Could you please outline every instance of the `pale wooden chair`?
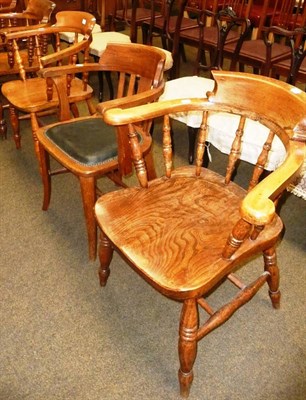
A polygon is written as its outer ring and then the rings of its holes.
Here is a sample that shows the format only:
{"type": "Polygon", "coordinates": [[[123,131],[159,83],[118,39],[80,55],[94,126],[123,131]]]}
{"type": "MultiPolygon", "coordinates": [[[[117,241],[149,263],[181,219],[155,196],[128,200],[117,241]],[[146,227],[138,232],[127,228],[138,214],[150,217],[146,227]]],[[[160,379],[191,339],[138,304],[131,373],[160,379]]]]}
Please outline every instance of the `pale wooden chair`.
{"type": "MultiPolygon", "coordinates": [[[[56,6],[54,2],[47,0],[29,0],[26,10],[23,12],[15,12],[14,7],[17,3],[13,1],[7,8],[0,8],[0,38],[0,79],[4,81],[8,80],[9,77],[13,79],[19,76],[19,67],[14,56],[14,52],[12,48],[12,43],[7,43],[6,35],[11,32],[22,31],[35,28],[33,25],[41,27],[49,23],[52,13],[56,6]]],[[[19,51],[19,55],[23,61],[23,67],[26,72],[32,73],[38,70],[40,66],[34,57],[29,64],[29,53],[30,46],[26,38],[23,38],[23,42],[19,51]]],[[[3,115],[4,109],[8,107],[8,104],[3,104],[0,101],[0,134],[3,138],[7,138],[7,125],[3,115]]],[[[8,5],[7,1],[2,4],[4,5],[8,5]]]]}
{"type": "MultiPolygon", "coordinates": [[[[0,13],[6,12],[10,12],[15,10],[17,2],[17,0],[1,0],[0,3],[0,13]]],[[[1,17],[0,20],[1,22],[1,17]]]]}
{"type": "MultiPolygon", "coordinates": [[[[183,304],[180,318],[178,350],[180,363],[179,372],[180,390],[182,397],[188,397],[193,377],[193,367],[197,354],[198,342],[229,319],[238,309],[252,299],[260,288],[267,282],[273,307],[277,309],[280,305],[279,272],[276,255],[276,245],[281,236],[283,224],[276,212],[276,205],[281,195],[302,167],[305,154],[306,122],[306,93],[290,85],[270,78],[245,73],[212,71],[216,84],[207,98],[171,100],[123,110],[119,108],[104,111],[104,121],[119,128],[128,125],[130,144],[139,186],[101,195],[95,206],[96,217],[101,230],[100,250],[100,283],[104,287],[110,274],[110,265],[114,249],[118,252],[136,272],[160,293],[183,304]],[[229,113],[236,116],[236,133],[233,138],[227,165],[224,175],[202,167],[205,140],[209,140],[210,132],[206,126],[210,114],[229,113]],[[197,143],[196,165],[173,168],[169,115],[190,111],[199,113],[203,118],[197,143]],[[149,119],[164,117],[163,130],[163,150],[165,175],[150,181],[147,175],[146,165],[138,139],[139,124],[149,119]],[[267,128],[267,135],[263,146],[257,153],[254,170],[249,173],[249,184],[244,188],[233,181],[236,169],[245,167],[250,172],[248,163],[240,161],[240,154],[247,145],[244,141],[246,119],[258,121],[267,128]],[[226,279],[238,287],[238,293],[234,298],[216,311],[207,303],[205,297],[220,286],[226,279]],[[236,275],[239,267],[261,254],[264,259],[264,272],[250,284],[244,284],[236,275]],[[285,160],[277,169],[263,179],[261,175],[269,156],[272,140],[277,136],[285,150],[285,160]],[[200,322],[200,309],[208,313],[208,318],[200,322]]],[[[219,134],[220,141],[225,134],[222,130],[219,134]]],[[[256,140],[256,130],[253,135],[253,144],[256,140]]]]}
{"type": "MultiPolygon", "coordinates": [[[[5,38],[11,45],[18,68],[20,79],[6,82],[1,86],[2,94],[9,104],[9,115],[16,147],[20,148],[21,144],[20,127],[20,119],[30,118],[36,154],[39,158],[39,152],[36,145],[35,132],[40,125],[39,117],[57,112],[59,103],[57,93],[53,91],[52,87],[48,87],[45,78],[38,76],[29,76],[25,63],[19,52],[19,42],[26,38],[31,45],[30,50],[26,52],[28,65],[36,64],[36,74],[45,67],[66,64],[75,64],[80,54],[83,56],[85,64],[89,60],[88,49],[92,38],[91,32],[95,24],[95,18],[89,13],[78,11],[63,11],[56,14],[56,24],[50,26],[35,28],[31,30],[8,33],[5,38]],[[70,46],[61,46],[59,36],[62,31],[71,31],[76,35],[81,34],[83,38],[70,46]]],[[[84,92],[84,82],[75,78],[72,85],[67,81],[66,89],[69,94],[69,101],[76,115],[77,111],[75,104],[80,101],[86,101],[91,114],[95,112],[95,107],[92,102],[93,90],[88,84],[84,92]]]]}
{"type": "MultiPolygon", "coordinates": [[[[50,125],[37,130],[36,135],[40,151],[40,166],[44,188],[43,210],[47,210],[49,206],[51,193],[51,176],[59,172],[50,170],[49,156],[55,159],[64,167],[64,171],[71,172],[78,178],[80,183],[88,238],[89,257],[92,261],[96,258],[97,244],[97,226],[94,214],[94,206],[97,194],[97,180],[102,176],[106,176],[121,186],[125,185],[122,177],[131,172],[131,162],[126,130],[122,129],[116,136],[113,128],[106,125],[100,115],[75,119],[71,120],[69,101],[64,90],[66,75],[91,71],[112,73],[113,82],[117,81],[116,99],[100,103],[102,109],[120,106],[125,107],[156,101],[162,93],[164,85],[163,78],[163,69],[165,61],[164,52],[153,47],[130,43],[132,44],[109,44],[98,63],[81,66],[52,68],[42,71],[42,75],[47,79],[52,79],[57,89],[60,103],[60,120],[65,122],[50,125]]],[[[150,151],[151,137],[145,130],[142,136],[142,150],[147,153],[146,158],[150,166],[150,176],[154,177],[155,173],[150,151]]]]}

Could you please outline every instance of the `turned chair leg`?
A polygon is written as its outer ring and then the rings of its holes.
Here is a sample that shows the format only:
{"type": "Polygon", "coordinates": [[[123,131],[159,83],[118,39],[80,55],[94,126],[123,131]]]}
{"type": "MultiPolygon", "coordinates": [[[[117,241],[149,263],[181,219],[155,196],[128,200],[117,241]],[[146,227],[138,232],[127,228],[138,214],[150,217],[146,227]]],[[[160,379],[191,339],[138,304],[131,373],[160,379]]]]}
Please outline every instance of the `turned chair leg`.
{"type": "Polygon", "coordinates": [[[263,252],[264,261],[265,265],[265,270],[269,272],[270,275],[267,281],[269,286],[269,295],[271,299],[273,307],[276,309],[280,309],[280,300],[281,294],[279,288],[279,269],[277,265],[277,261],[276,252],[274,246],[273,248],[268,249],[263,252]]]}
{"type": "Polygon", "coordinates": [[[19,149],[21,148],[20,127],[17,109],[11,105],[9,105],[9,117],[13,131],[13,136],[15,143],[16,148],[19,149]]]}
{"type": "Polygon", "coordinates": [[[180,392],[181,396],[187,398],[189,394],[190,389],[193,379],[193,365],[195,361],[197,353],[197,334],[199,322],[198,308],[196,299],[189,299],[184,301],[181,315],[179,331],[179,339],[178,348],[179,352],[180,368],[178,373],[180,386],[180,392]]]}
{"type": "Polygon", "coordinates": [[[31,123],[32,134],[34,145],[34,149],[38,162],[39,166],[40,174],[42,174],[41,169],[40,150],[39,142],[38,142],[36,133],[37,131],[40,127],[37,117],[36,113],[34,112],[35,113],[30,113],[30,117],[31,123]]]}
{"type": "Polygon", "coordinates": [[[3,106],[0,101],[0,135],[3,139],[7,139],[7,126],[6,121],[3,114],[4,114],[4,111],[3,106]]]}
{"type": "Polygon", "coordinates": [[[189,164],[193,164],[194,160],[194,158],[195,144],[198,130],[197,128],[193,128],[189,126],[187,127],[188,131],[189,147],[189,152],[188,156],[189,164]]]}
{"type": "Polygon", "coordinates": [[[50,160],[49,155],[45,150],[43,146],[39,144],[40,160],[39,158],[40,166],[40,171],[42,179],[44,193],[42,210],[43,209],[45,212],[48,208],[50,203],[51,193],[51,185],[50,164],[50,160]]]}
{"type": "Polygon", "coordinates": [[[97,252],[97,225],[95,216],[94,211],[94,207],[96,200],[96,179],[93,177],[87,177],[79,176],[83,204],[83,208],[85,217],[88,239],[89,252],[89,256],[90,260],[95,260],[97,252]]]}
{"type": "Polygon", "coordinates": [[[99,249],[99,261],[100,259],[99,275],[100,285],[104,287],[106,285],[110,272],[110,271],[109,267],[112,260],[113,254],[113,249],[110,242],[101,230],[100,234],[99,249]]]}

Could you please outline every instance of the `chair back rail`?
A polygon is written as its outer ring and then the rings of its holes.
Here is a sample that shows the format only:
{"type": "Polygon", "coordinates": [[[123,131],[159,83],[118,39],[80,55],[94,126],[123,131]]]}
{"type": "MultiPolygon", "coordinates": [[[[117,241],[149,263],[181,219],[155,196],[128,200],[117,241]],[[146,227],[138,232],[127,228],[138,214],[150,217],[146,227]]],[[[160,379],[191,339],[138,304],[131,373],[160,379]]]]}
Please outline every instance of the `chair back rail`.
{"type": "Polygon", "coordinates": [[[170,176],[172,167],[172,155],[168,116],[176,113],[203,110],[203,119],[197,144],[195,176],[206,172],[202,169],[204,149],[207,138],[207,119],[209,113],[224,112],[240,115],[239,121],[230,153],[224,182],[228,185],[239,160],[246,118],[257,120],[269,129],[267,137],[250,180],[249,188],[250,192],[242,206],[242,215],[248,224],[263,225],[271,221],[275,211],[274,202],[287,186],[289,181],[297,174],[302,166],[304,157],[306,136],[305,95],[302,91],[283,83],[270,78],[261,78],[248,74],[220,71],[213,71],[213,75],[216,82],[215,90],[208,94],[208,99],[191,99],[163,101],[134,109],[124,110],[114,109],[107,112],[104,117],[107,122],[116,125],[120,125],[130,123],[130,140],[134,149],[135,167],[141,186],[146,187],[150,184],[145,171],[145,165],[137,144],[135,123],[149,119],[165,116],[164,129],[164,152],[166,171],[166,176],[170,176]],[[283,165],[267,177],[264,182],[259,182],[271,145],[274,135],[278,136],[286,149],[287,157],[283,165]],[[267,109],[266,104],[271,102],[277,97],[280,107],[267,109]],[[266,93],[264,102],[254,95],[254,83],[258,94],[266,93]],[[261,207],[264,202],[267,207],[261,207]],[[247,106],[243,107],[244,102],[247,106]]]}

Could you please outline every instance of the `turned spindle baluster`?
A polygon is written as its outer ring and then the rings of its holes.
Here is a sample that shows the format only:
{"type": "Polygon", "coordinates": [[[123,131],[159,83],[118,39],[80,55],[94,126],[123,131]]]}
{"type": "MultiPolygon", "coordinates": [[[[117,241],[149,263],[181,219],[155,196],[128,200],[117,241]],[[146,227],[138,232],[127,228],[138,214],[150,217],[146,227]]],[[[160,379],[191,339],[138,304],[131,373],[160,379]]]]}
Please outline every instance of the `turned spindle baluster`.
{"type": "Polygon", "coordinates": [[[229,183],[231,179],[233,172],[234,172],[237,160],[240,158],[241,150],[241,144],[242,138],[244,131],[244,127],[246,119],[246,117],[242,116],[240,118],[238,127],[235,134],[235,138],[232,144],[231,150],[229,156],[228,164],[226,172],[225,181],[225,183],[229,183]]]}
{"type": "Polygon", "coordinates": [[[163,128],[163,153],[165,168],[166,171],[165,174],[168,178],[171,176],[172,164],[172,148],[171,133],[171,129],[169,115],[165,115],[164,119],[163,128]]]}
{"type": "Polygon", "coordinates": [[[256,164],[254,168],[252,177],[249,183],[249,186],[248,191],[249,191],[254,187],[256,186],[264,170],[265,165],[266,165],[269,153],[271,149],[273,138],[274,140],[275,133],[271,131],[270,131],[267,139],[263,146],[263,148],[259,156],[256,164]]]}
{"type": "Polygon", "coordinates": [[[201,170],[203,163],[204,154],[206,146],[205,145],[207,138],[208,130],[207,126],[208,116],[208,111],[205,111],[203,114],[201,125],[199,129],[197,146],[196,155],[196,175],[199,176],[201,172],[201,170]]]}
{"type": "Polygon", "coordinates": [[[135,128],[132,124],[129,124],[129,136],[130,146],[132,154],[132,157],[134,165],[139,182],[142,187],[147,187],[148,185],[148,179],[146,167],[145,163],[139,142],[137,132],[135,128]]]}

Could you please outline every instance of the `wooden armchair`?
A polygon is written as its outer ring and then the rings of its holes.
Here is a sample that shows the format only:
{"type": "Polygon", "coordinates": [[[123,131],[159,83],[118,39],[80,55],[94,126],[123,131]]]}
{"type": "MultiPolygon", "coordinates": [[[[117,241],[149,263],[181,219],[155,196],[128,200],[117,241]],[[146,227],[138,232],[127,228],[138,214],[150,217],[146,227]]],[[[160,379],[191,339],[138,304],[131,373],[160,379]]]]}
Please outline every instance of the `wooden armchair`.
{"type": "MultiPolygon", "coordinates": [[[[91,39],[91,32],[95,23],[95,18],[89,13],[78,11],[63,11],[56,14],[56,25],[6,34],[6,38],[13,54],[13,59],[18,67],[20,79],[6,82],[1,86],[2,94],[8,102],[9,116],[13,131],[16,147],[20,149],[21,143],[19,119],[30,118],[36,153],[39,158],[39,153],[36,146],[35,133],[39,126],[39,117],[48,114],[57,112],[58,104],[57,93],[53,91],[51,87],[47,87],[46,81],[43,77],[30,75],[29,72],[37,72],[45,67],[66,64],[75,64],[80,54],[84,57],[84,63],[88,62],[88,50],[91,39]],[[76,36],[76,42],[69,47],[61,45],[59,37],[62,31],[74,32],[76,36]],[[20,55],[19,44],[23,39],[27,39],[29,44],[26,54],[26,60],[20,55]],[[77,34],[82,34],[82,41],[77,40],[77,34]]],[[[91,114],[95,112],[95,108],[90,101],[94,90],[87,84],[85,92],[83,80],[74,79],[72,85],[68,80],[66,89],[69,94],[69,101],[76,115],[78,110],[73,105],[80,101],[86,101],[91,114]]]]}
{"type": "MultiPolygon", "coordinates": [[[[49,23],[51,15],[55,7],[55,3],[48,0],[29,0],[28,5],[25,11],[20,13],[14,12],[8,12],[0,14],[0,35],[1,39],[0,46],[0,79],[6,81],[10,77],[14,79],[19,76],[19,66],[14,56],[13,43],[11,42],[7,42],[6,35],[10,33],[33,29],[43,26],[49,23]]],[[[28,62],[29,53],[31,45],[24,37],[22,44],[20,42],[19,55],[23,62],[23,67],[26,72],[31,73],[37,71],[40,67],[35,58],[28,62]]],[[[0,136],[6,139],[7,131],[7,126],[3,114],[3,108],[9,105],[3,105],[0,101],[0,136]]]]}
{"type": "Polygon", "coordinates": [[[10,12],[15,10],[17,2],[17,0],[1,0],[0,3],[0,13],[6,12],[10,12]]]}
{"type": "MultiPolygon", "coordinates": [[[[279,273],[275,248],[284,226],[276,211],[276,204],[282,193],[302,167],[305,154],[306,124],[306,94],[294,87],[270,78],[243,73],[212,71],[216,84],[214,90],[205,98],[165,101],[124,110],[118,109],[107,110],[104,114],[105,121],[119,128],[128,124],[132,156],[140,186],[105,194],[98,199],[95,208],[97,220],[102,232],[99,251],[100,259],[100,283],[104,287],[109,276],[113,250],[117,251],[132,268],[160,293],[183,304],[180,318],[178,350],[180,363],[179,378],[181,395],[187,398],[193,378],[193,366],[196,358],[198,342],[229,319],[238,309],[249,301],[264,284],[268,284],[270,297],[274,308],[280,307],[279,273]],[[196,165],[173,168],[169,115],[189,111],[197,112],[203,117],[197,144],[196,165]],[[225,112],[236,116],[236,133],[233,138],[227,165],[224,175],[202,167],[205,144],[211,133],[207,128],[207,120],[211,114],[218,115],[225,112]],[[162,177],[150,181],[137,136],[139,121],[163,117],[163,153],[165,172],[162,177]],[[257,121],[267,127],[266,139],[261,149],[257,153],[254,170],[250,171],[250,164],[240,161],[240,155],[246,146],[255,147],[244,141],[244,129],[247,118],[257,121]],[[204,298],[227,279],[238,288],[238,293],[233,299],[215,312],[204,298]],[[263,254],[264,272],[250,284],[245,285],[237,276],[238,268],[259,254],[263,254]],[[261,175],[269,156],[269,151],[274,136],[282,142],[286,153],[284,162],[263,180],[261,175]],[[232,180],[238,167],[248,169],[250,180],[246,190],[232,180]],[[209,313],[206,320],[200,322],[200,310],[209,313]]],[[[256,144],[257,134],[255,129],[252,142],[256,144]]],[[[221,141],[225,135],[222,131],[218,136],[221,141]]],[[[247,170],[242,176],[246,177],[247,170]]]]}
{"type": "MultiPolygon", "coordinates": [[[[56,4],[49,0],[29,0],[26,9],[22,12],[15,12],[14,9],[8,8],[0,8],[0,34],[14,31],[19,29],[30,29],[29,26],[36,24],[45,24],[50,22],[50,17],[56,6],[56,4]]],[[[12,2],[10,6],[12,7],[16,5],[16,2],[12,2]]]]}
{"type": "MultiPolygon", "coordinates": [[[[94,206],[97,194],[97,179],[105,175],[119,185],[125,186],[121,177],[131,173],[131,162],[126,129],[119,130],[116,138],[113,127],[107,127],[100,115],[75,119],[70,121],[71,117],[69,101],[64,90],[66,75],[92,71],[110,72],[114,82],[117,78],[117,85],[116,98],[99,104],[98,108],[125,107],[147,103],[157,100],[163,90],[163,69],[165,57],[163,52],[153,47],[130,43],[132,44],[109,44],[98,63],[81,66],[52,68],[41,71],[45,79],[52,79],[57,89],[60,103],[60,118],[63,122],[41,128],[36,133],[40,151],[40,165],[44,190],[43,210],[47,210],[50,202],[51,188],[51,176],[59,172],[50,170],[49,156],[56,159],[64,168],[65,172],[71,172],[79,179],[81,190],[88,237],[89,257],[92,261],[96,258],[97,244],[97,226],[94,214],[94,206]]],[[[145,153],[149,151],[151,144],[151,138],[145,130],[142,136],[142,148],[145,153]]],[[[156,176],[150,152],[145,156],[150,166],[150,177],[156,176]]]]}

